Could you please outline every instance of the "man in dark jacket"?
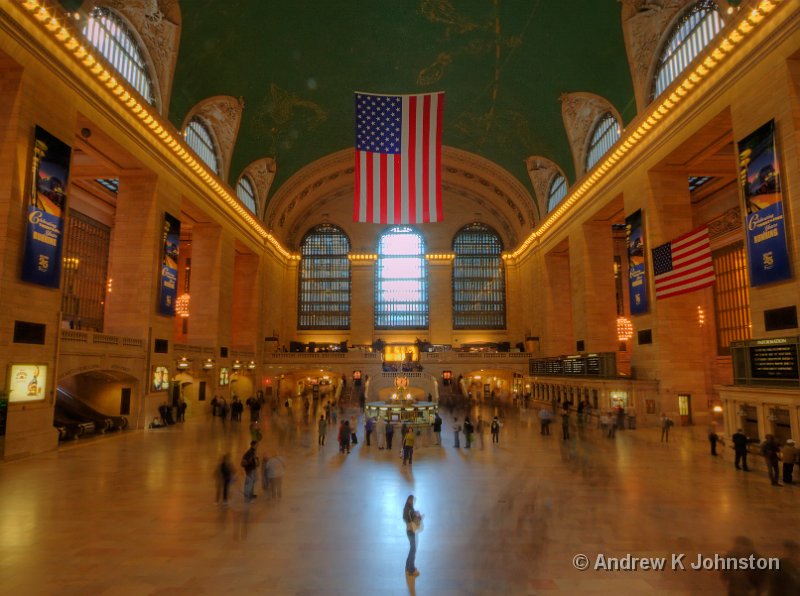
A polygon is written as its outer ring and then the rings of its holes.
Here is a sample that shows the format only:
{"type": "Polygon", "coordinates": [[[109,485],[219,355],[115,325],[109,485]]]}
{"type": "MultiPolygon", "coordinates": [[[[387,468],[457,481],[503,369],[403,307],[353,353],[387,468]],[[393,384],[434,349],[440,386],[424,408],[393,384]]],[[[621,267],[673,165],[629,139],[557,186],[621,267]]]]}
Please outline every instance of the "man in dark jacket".
{"type": "Polygon", "coordinates": [[[435,418],[433,424],[433,431],[436,437],[436,445],[441,447],[441,438],[442,420],[438,413],[436,413],[435,418]]]}
{"type": "Polygon", "coordinates": [[[747,436],[743,433],[743,429],[739,428],[732,436],[732,440],[735,454],[735,465],[736,469],[742,469],[745,471],[749,471],[747,464],[747,447],[749,440],[747,436]]]}
{"type": "Polygon", "coordinates": [[[245,472],[244,495],[245,501],[248,502],[257,496],[254,493],[256,471],[258,467],[258,458],[256,455],[256,441],[251,441],[250,447],[245,453],[242,458],[241,464],[245,472]]]}

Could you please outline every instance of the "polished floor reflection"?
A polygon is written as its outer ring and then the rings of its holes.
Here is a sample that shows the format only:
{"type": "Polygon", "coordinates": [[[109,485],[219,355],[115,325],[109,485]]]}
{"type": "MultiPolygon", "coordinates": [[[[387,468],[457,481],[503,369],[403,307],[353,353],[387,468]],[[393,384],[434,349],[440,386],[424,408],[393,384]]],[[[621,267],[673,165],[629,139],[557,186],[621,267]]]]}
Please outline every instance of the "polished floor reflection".
{"type": "Polygon", "coordinates": [[[416,450],[413,468],[402,467],[398,448],[390,452],[365,445],[359,422],[359,444],[350,455],[339,455],[332,426],[324,449],[317,448],[316,431],[286,417],[266,418],[265,435],[258,453],[284,453],[288,464],[280,502],[259,495],[250,505],[243,502],[240,460],[250,438],[246,412],[241,424],[195,414],[185,424],[70,444],[53,453],[0,464],[0,584],[5,594],[236,594],[427,595],[582,593],[654,594],[725,593],[726,587],[717,571],[691,571],[690,561],[731,551],[736,536],[747,536],[762,555],[783,556],[783,541],[800,537],[800,517],[796,514],[798,487],[771,487],[762,463],[753,457],[751,473],[735,471],[729,447],[718,458],[710,457],[702,429],[674,429],[669,445],[660,443],[657,430],[625,430],[608,440],[595,428],[573,429],[571,441],[562,441],[558,424],[550,437],[540,435],[535,413],[508,409],[498,446],[486,434],[485,448],[453,449],[451,425],[445,424],[444,447],[422,446],[416,450]],[[572,564],[576,555],[585,554],[593,566],[599,556],[668,557],[685,552],[685,571],[580,571],[572,564]],[[409,493],[417,495],[417,507],[426,515],[417,553],[418,579],[407,579],[403,571],[408,545],[400,512],[409,493]],[[221,454],[229,450],[238,473],[228,508],[214,504],[214,471],[221,454]]]}

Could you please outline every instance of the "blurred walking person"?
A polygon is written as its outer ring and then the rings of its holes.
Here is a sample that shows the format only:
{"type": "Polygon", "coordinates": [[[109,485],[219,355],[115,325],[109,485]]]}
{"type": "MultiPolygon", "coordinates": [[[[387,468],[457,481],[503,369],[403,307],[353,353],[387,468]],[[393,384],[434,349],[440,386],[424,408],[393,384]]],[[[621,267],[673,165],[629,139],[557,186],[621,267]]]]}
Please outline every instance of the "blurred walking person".
{"type": "Polygon", "coordinates": [[[241,464],[245,472],[244,491],[244,497],[246,502],[248,502],[257,496],[254,491],[256,471],[258,467],[258,458],[256,455],[256,441],[251,441],[249,448],[242,457],[241,464]]]}
{"type": "Polygon", "coordinates": [[[230,455],[226,452],[222,457],[217,467],[215,476],[216,478],[216,496],[215,503],[225,505],[228,503],[228,490],[229,486],[232,481],[234,472],[233,467],[230,461],[230,455]]]}
{"type": "Polygon", "coordinates": [[[420,530],[423,516],[420,512],[414,509],[415,498],[413,494],[408,496],[403,511],[403,520],[406,524],[406,531],[409,542],[409,551],[405,565],[405,571],[408,576],[415,577],[419,576],[419,571],[415,565],[415,561],[417,546],[417,534],[420,530]]]}

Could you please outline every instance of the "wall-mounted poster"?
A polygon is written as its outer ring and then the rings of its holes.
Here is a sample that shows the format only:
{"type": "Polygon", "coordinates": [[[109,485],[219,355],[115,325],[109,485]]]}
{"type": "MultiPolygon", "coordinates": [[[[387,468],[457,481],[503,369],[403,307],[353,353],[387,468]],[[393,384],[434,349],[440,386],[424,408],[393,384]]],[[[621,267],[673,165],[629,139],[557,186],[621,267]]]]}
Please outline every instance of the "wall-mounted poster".
{"type": "Polygon", "coordinates": [[[23,262],[21,276],[22,280],[57,289],[60,285],[61,257],[63,239],[64,215],[66,211],[66,190],[69,176],[71,148],[67,145],[37,125],[35,129],[32,162],[32,175],[26,214],[27,220],[23,262]]]}
{"type": "Polygon", "coordinates": [[[10,368],[9,390],[8,395],[9,403],[14,403],[36,401],[44,400],[47,383],[48,366],[43,364],[12,364],[10,368]]]}
{"type": "Polygon", "coordinates": [[[164,366],[153,366],[153,373],[151,391],[156,392],[168,390],[170,385],[170,378],[169,369],[164,366]]]}
{"type": "Polygon", "coordinates": [[[645,246],[642,211],[638,210],[626,217],[626,229],[628,260],[628,268],[630,303],[630,313],[634,315],[646,313],[649,308],[645,256],[645,246]]]}
{"type": "Polygon", "coordinates": [[[229,368],[225,367],[221,367],[219,373],[219,386],[226,386],[230,384],[230,379],[229,368]]]}
{"type": "Polygon", "coordinates": [[[162,236],[163,241],[159,307],[159,312],[165,315],[174,316],[176,303],[179,247],[180,229],[180,220],[165,212],[162,236]]]}
{"type": "Polygon", "coordinates": [[[739,179],[743,195],[751,287],[786,279],[791,277],[782,200],[779,163],[776,156],[775,137],[774,119],[738,142],[739,179]]]}

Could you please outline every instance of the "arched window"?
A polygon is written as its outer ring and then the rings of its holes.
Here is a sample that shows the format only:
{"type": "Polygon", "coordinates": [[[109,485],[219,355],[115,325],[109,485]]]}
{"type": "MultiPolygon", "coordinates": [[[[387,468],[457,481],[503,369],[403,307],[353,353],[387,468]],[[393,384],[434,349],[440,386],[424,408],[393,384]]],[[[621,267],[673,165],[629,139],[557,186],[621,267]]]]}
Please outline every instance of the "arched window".
{"type": "Polygon", "coordinates": [[[506,325],[505,310],[505,281],[503,261],[501,257],[502,243],[499,235],[486,225],[479,223],[473,223],[462,228],[455,237],[453,244],[455,256],[453,264],[453,329],[504,329],[506,325]]]}
{"type": "Polygon", "coordinates": [[[242,176],[237,183],[236,192],[237,196],[248,209],[255,214],[257,210],[257,206],[255,190],[251,181],[247,176],[242,176]]]}
{"type": "Polygon", "coordinates": [[[429,321],[427,269],[424,255],[425,251],[423,236],[408,226],[397,226],[388,229],[380,237],[378,243],[378,257],[376,269],[376,286],[374,314],[374,325],[376,329],[427,329],[429,321]]]}
{"type": "Polygon", "coordinates": [[[95,7],[90,13],[82,32],[84,36],[117,71],[148,103],[155,106],[155,95],[153,85],[153,80],[139,45],[130,29],[119,15],[107,7],[95,7]]]}
{"type": "Polygon", "coordinates": [[[350,242],[345,233],[338,227],[328,224],[320,224],[307,233],[301,244],[301,258],[299,276],[298,329],[350,329],[350,304],[351,288],[350,265],[348,254],[350,250],[350,242]]]}
{"type": "Polygon", "coordinates": [[[188,144],[197,154],[215,173],[219,174],[219,164],[216,147],[207,126],[198,118],[194,117],[190,121],[185,130],[185,138],[188,144]]]}
{"type": "Polygon", "coordinates": [[[662,49],[656,66],[652,94],[652,98],[658,97],[674,81],[721,30],[725,25],[719,14],[717,2],[708,0],[702,0],[693,4],[676,23],[662,49]]]}
{"type": "Polygon", "coordinates": [[[560,174],[556,174],[552,179],[548,189],[547,211],[550,212],[564,199],[567,193],[567,183],[565,177],[560,174]]]}
{"type": "Polygon", "coordinates": [[[586,170],[590,170],[600,159],[620,138],[620,127],[618,122],[611,112],[605,112],[598,120],[592,133],[587,151],[586,170]]]}

